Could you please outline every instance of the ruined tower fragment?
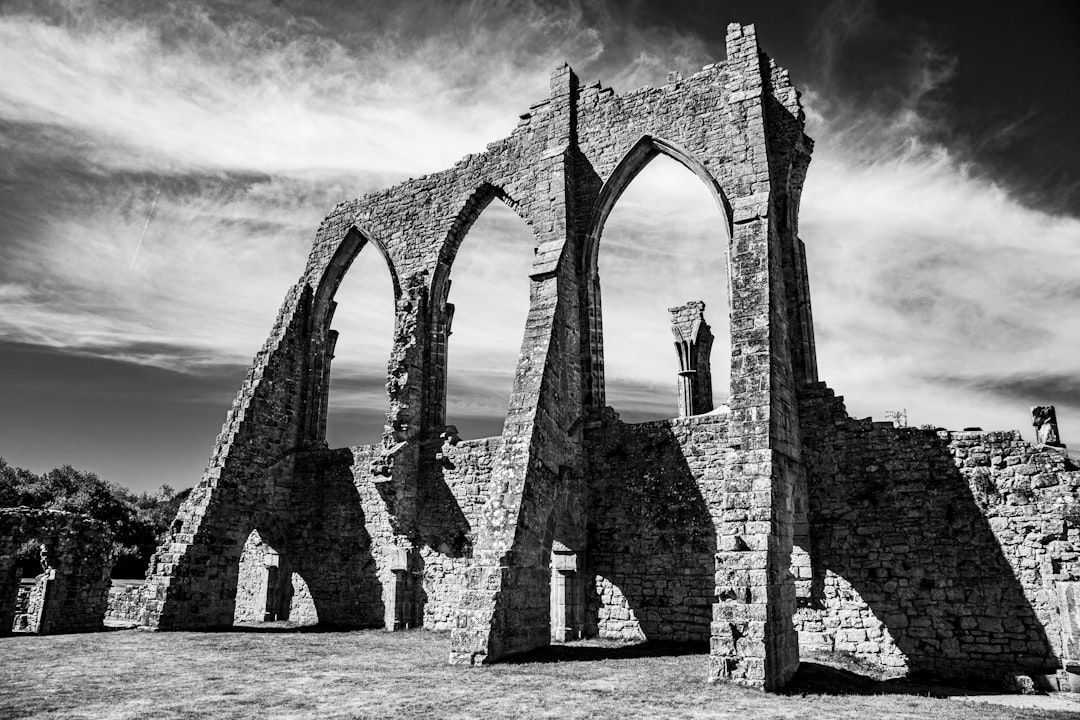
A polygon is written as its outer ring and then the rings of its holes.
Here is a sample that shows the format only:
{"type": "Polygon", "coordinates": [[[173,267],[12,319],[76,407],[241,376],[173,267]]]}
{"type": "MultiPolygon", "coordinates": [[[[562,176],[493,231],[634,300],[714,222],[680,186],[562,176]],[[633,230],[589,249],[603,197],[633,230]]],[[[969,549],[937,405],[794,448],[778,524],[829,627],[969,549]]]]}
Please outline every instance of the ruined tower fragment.
{"type": "Polygon", "coordinates": [[[672,315],[672,332],[675,338],[675,348],[679,363],[679,414],[684,417],[710,412],[713,408],[710,356],[714,338],[704,316],[705,303],[701,301],[692,301],[687,304],[669,309],[672,315]]]}

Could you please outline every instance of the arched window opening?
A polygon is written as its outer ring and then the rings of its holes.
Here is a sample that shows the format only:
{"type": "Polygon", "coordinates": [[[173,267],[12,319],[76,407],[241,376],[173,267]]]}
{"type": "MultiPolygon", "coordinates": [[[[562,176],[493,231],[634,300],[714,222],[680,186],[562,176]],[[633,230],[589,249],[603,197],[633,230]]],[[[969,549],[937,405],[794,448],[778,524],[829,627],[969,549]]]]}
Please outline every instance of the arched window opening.
{"type": "Polygon", "coordinates": [[[240,561],[233,623],[288,622],[303,625],[316,624],[318,619],[311,593],[302,577],[292,569],[287,557],[281,554],[278,549],[269,545],[256,528],[251,533],[245,543],[240,561]]]}
{"type": "Polygon", "coordinates": [[[339,333],[330,367],[331,372],[327,413],[326,440],[331,448],[381,443],[389,403],[386,392],[387,368],[392,349],[395,310],[393,281],[386,261],[375,247],[369,243],[360,252],[346,273],[334,297],[337,304],[330,327],[339,333]]]}
{"type": "Polygon", "coordinates": [[[529,308],[529,277],[535,243],[530,227],[500,199],[494,199],[480,215],[462,242],[450,272],[451,283],[448,300],[454,307],[450,338],[447,344],[446,423],[457,427],[462,437],[487,437],[500,435],[506,415],[529,308]]]}
{"type": "Polygon", "coordinates": [[[607,404],[616,409],[624,421],[637,422],[701,413],[704,392],[692,393],[687,386],[690,376],[710,390],[713,412],[723,408],[728,396],[730,371],[729,301],[726,254],[728,246],[727,223],[712,193],[700,178],[676,160],[659,154],[634,178],[616,202],[605,223],[599,243],[598,264],[602,300],[604,373],[607,404]],[[695,301],[704,301],[703,318],[718,341],[711,345],[711,382],[706,367],[700,367],[705,343],[712,340],[697,334],[695,301]]]}

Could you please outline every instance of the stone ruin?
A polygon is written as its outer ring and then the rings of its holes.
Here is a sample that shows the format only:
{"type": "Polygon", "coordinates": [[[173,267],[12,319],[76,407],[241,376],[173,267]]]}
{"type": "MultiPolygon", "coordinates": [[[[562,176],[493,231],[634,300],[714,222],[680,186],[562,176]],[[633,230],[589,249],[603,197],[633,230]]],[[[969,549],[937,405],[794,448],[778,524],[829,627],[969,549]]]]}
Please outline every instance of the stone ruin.
{"type": "Polygon", "coordinates": [[[1080,478],[1040,413],[1038,446],[1022,442],[1018,433],[938,432],[850,418],[842,401],[818,377],[804,245],[798,234],[798,204],[812,149],[798,95],[787,74],[759,49],[753,26],[729,26],[726,59],[685,78],[619,95],[597,83],[582,84],[567,65],[554,70],[548,98],[532,106],[509,136],[441,171],[339,205],[321,224],[301,278],[288,292],[270,336],[256,356],[217,440],[207,469],[152,560],[141,602],[141,624],[152,629],[201,629],[288,616],[340,627],[421,627],[451,632],[453,664],[489,663],[558,641],[589,637],[709,642],[708,676],[769,689],[781,688],[798,668],[800,647],[850,653],[893,670],[982,677],[1020,672],[1052,683],[1080,654],[1080,478]],[[621,193],[647,163],[661,153],[685,165],[708,187],[722,212],[729,277],[731,366],[727,406],[713,410],[709,362],[713,339],[699,302],[671,309],[679,371],[680,418],[628,425],[605,402],[604,346],[597,261],[605,220],[621,193]],[[475,219],[497,197],[530,226],[534,240],[529,312],[502,436],[464,441],[446,421],[446,371],[453,306],[446,302],[455,255],[475,219]],[[384,257],[394,283],[395,327],[386,387],[389,406],[383,441],[375,445],[330,449],[325,438],[336,289],[358,253],[370,247],[384,257]]]}
{"type": "Polygon", "coordinates": [[[77,514],[52,510],[21,508],[0,508],[0,635],[10,634],[14,628],[27,633],[48,634],[95,631],[103,628],[108,604],[113,556],[112,535],[105,523],[77,514]],[[29,547],[39,556],[43,571],[26,593],[19,590],[24,571],[24,557],[29,547]]]}

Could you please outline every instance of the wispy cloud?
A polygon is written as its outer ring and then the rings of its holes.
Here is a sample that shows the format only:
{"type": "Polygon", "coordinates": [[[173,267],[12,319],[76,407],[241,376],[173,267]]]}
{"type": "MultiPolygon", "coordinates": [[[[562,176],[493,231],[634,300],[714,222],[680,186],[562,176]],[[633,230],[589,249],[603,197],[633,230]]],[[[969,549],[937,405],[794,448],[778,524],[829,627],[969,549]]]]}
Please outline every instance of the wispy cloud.
{"type": "MultiPolygon", "coordinates": [[[[818,142],[802,202],[801,233],[807,243],[822,376],[847,395],[853,413],[883,416],[884,410],[908,407],[913,422],[958,427],[975,424],[1005,429],[1025,426],[1026,405],[1057,402],[1068,407],[1067,414],[1080,412],[1069,386],[1020,381],[1080,371],[1074,350],[1080,346],[1080,330],[1066,320],[1080,312],[1077,272],[1080,267],[1080,220],[1027,206],[1013,191],[988,179],[967,147],[957,150],[933,141],[947,121],[935,93],[949,82],[956,62],[923,38],[912,37],[903,74],[893,79],[888,91],[856,99],[827,84],[806,92],[810,133],[818,142]]],[[[875,21],[863,14],[853,26],[863,29],[875,21]]],[[[838,57],[839,51],[831,45],[825,57],[838,57]]]]}
{"type": "MultiPolygon", "coordinates": [[[[129,2],[127,14],[115,10],[119,5],[90,2],[53,3],[60,10],[48,18],[36,12],[6,12],[0,21],[0,115],[10,121],[66,129],[94,141],[82,150],[99,165],[129,169],[195,168],[284,173],[314,169],[398,174],[439,169],[512,129],[517,113],[546,92],[548,71],[565,58],[582,65],[602,65],[603,44],[577,11],[556,12],[539,3],[500,3],[493,6],[398,3],[396,8],[355,6],[322,20],[252,3],[242,12],[225,12],[220,6],[191,3],[154,6],[129,2]],[[348,33],[333,23],[347,21],[348,33]]],[[[695,43],[669,31],[641,48],[641,54],[618,78],[634,82],[643,74],[659,74],[667,60],[682,58],[695,43]],[[671,52],[656,52],[665,40],[676,43],[671,52]]]]}

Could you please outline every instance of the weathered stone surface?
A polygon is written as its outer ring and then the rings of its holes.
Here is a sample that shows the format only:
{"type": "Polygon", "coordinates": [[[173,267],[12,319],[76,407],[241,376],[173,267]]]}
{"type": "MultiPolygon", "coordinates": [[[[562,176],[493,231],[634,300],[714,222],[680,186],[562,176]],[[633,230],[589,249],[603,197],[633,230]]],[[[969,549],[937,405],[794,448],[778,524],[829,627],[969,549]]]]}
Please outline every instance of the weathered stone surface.
{"type": "Polygon", "coordinates": [[[1031,408],[1033,425],[1036,429],[1036,443],[1059,447],[1065,447],[1061,444],[1057,423],[1055,406],[1034,406],[1031,408]]]}
{"type": "Polygon", "coordinates": [[[669,308],[672,318],[672,328],[679,365],[678,395],[680,417],[707,413],[713,410],[712,381],[710,355],[714,338],[708,324],[704,319],[705,302],[692,301],[681,306],[669,308]]]}

